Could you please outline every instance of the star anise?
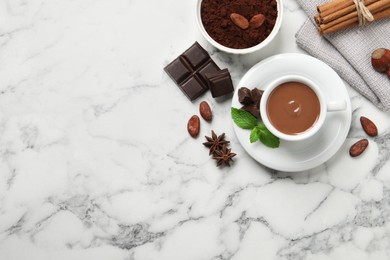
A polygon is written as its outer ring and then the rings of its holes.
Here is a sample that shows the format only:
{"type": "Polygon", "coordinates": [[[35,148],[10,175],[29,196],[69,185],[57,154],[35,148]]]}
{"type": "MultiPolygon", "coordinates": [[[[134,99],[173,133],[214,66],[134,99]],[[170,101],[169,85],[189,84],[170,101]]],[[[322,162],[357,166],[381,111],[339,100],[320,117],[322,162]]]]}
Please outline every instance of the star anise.
{"type": "Polygon", "coordinates": [[[220,150],[216,150],[213,159],[217,160],[217,166],[225,165],[230,167],[230,162],[233,162],[233,157],[237,155],[236,154],[231,152],[231,149],[227,148],[228,147],[224,144],[222,148],[220,150]]]}
{"type": "Polygon", "coordinates": [[[225,133],[220,134],[222,135],[217,136],[213,130],[210,132],[212,133],[211,137],[205,136],[205,137],[207,140],[208,141],[202,144],[210,148],[209,155],[211,155],[213,154],[218,150],[222,149],[223,145],[230,143],[230,141],[224,140],[225,136],[225,133]]]}

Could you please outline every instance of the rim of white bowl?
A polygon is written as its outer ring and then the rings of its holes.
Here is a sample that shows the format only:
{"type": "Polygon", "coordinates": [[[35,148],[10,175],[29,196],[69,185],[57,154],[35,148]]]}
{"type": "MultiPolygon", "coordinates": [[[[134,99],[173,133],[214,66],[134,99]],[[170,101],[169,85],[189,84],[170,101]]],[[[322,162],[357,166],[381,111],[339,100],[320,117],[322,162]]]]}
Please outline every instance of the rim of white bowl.
{"type": "Polygon", "coordinates": [[[252,53],[261,49],[269,44],[275,37],[279,31],[282,22],[283,14],[283,0],[276,0],[277,4],[277,12],[278,12],[275,24],[271,32],[265,40],[258,44],[249,48],[239,49],[235,49],[224,46],[213,39],[206,31],[203,24],[201,17],[201,12],[200,12],[202,0],[198,0],[196,10],[196,19],[198,27],[201,33],[206,40],[215,47],[220,50],[228,53],[237,54],[245,54],[252,53]]]}

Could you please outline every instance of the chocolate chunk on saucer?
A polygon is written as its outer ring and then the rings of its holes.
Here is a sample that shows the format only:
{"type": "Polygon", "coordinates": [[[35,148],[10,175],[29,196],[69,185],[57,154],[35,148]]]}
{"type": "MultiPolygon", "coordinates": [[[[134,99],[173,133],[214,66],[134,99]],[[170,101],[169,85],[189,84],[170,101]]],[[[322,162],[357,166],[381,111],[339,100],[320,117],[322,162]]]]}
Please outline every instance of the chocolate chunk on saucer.
{"type": "Polygon", "coordinates": [[[251,94],[252,102],[258,105],[260,104],[261,98],[264,92],[264,90],[261,90],[257,88],[255,88],[251,90],[251,94]]]}
{"type": "Polygon", "coordinates": [[[250,113],[257,118],[260,118],[260,109],[258,105],[256,104],[251,104],[247,105],[244,105],[241,109],[246,111],[250,113]]]}
{"type": "Polygon", "coordinates": [[[245,87],[240,87],[238,91],[239,102],[244,105],[248,105],[252,104],[251,90],[245,87]]]}

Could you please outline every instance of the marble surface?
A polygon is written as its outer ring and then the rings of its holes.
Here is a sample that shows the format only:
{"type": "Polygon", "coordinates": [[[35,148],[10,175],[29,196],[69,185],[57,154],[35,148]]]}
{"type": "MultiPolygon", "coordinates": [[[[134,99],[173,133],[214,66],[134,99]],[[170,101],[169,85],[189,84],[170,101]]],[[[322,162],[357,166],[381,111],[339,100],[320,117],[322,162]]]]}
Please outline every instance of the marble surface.
{"type": "Polygon", "coordinates": [[[230,69],[235,85],[250,67],[265,58],[278,53],[294,52],[305,53],[296,46],[294,35],[307,17],[293,0],[284,2],[285,18],[279,35],[263,52],[245,56],[234,56],[219,52],[205,42],[196,28],[194,12],[196,1],[86,0],[2,0],[0,7],[0,260],[50,260],[54,259],[111,260],[166,260],[335,259],[390,259],[390,115],[377,109],[348,85],[353,111],[352,124],[347,139],[339,151],[328,162],[311,170],[299,173],[286,173],[270,170],[255,162],[241,147],[234,133],[229,114],[231,99],[214,101],[209,92],[191,104],[164,72],[163,67],[197,40],[209,51],[220,67],[230,69]],[[217,168],[202,143],[204,137],[212,130],[225,133],[237,155],[233,167],[217,168]],[[379,136],[370,139],[368,150],[359,159],[348,156],[349,145],[365,135],[359,124],[361,114],[368,117],[378,124],[379,136]],[[202,122],[201,136],[194,139],[185,131],[188,117],[198,113],[198,103],[207,100],[215,113],[212,123],[202,122]]]}

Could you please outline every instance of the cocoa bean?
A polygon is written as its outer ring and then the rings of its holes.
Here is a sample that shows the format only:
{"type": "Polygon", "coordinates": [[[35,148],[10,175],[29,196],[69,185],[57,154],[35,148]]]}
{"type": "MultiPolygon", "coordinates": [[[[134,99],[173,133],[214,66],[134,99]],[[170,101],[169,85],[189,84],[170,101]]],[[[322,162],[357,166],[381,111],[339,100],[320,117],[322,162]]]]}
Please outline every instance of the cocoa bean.
{"type": "Polygon", "coordinates": [[[211,121],[212,117],[212,113],[211,109],[209,105],[206,101],[202,101],[199,106],[199,111],[201,116],[207,121],[211,121]]]}
{"type": "Polygon", "coordinates": [[[362,154],[366,149],[369,143],[367,139],[362,139],[354,143],[350,148],[349,153],[351,157],[356,157],[362,154]]]}
{"type": "Polygon", "coordinates": [[[236,13],[232,13],[230,16],[230,18],[234,24],[238,26],[240,28],[244,30],[248,28],[249,27],[249,23],[247,19],[245,17],[241,15],[236,13]]]}
{"type": "Polygon", "coordinates": [[[261,27],[265,21],[265,16],[262,14],[256,14],[258,15],[254,15],[250,20],[249,23],[249,27],[255,29],[261,27]]]}
{"type": "Polygon", "coordinates": [[[200,131],[200,120],[198,116],[197,115],[193,115],[189,120],[187,125],[187,129],[189,133],[192,137],[197,137],[200,131]]]}
{"type": "Polygon", "coordinates": [[[369,119],[367,117],[361,116],[360,119],[361,124],[363,129],[367,134],[368,135],[372,137],[377,136],[378,132],[376,125],[369,119]]]}

